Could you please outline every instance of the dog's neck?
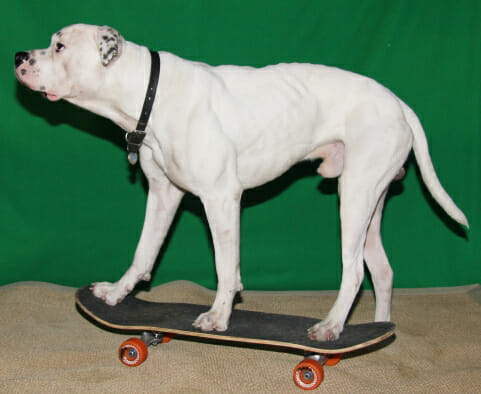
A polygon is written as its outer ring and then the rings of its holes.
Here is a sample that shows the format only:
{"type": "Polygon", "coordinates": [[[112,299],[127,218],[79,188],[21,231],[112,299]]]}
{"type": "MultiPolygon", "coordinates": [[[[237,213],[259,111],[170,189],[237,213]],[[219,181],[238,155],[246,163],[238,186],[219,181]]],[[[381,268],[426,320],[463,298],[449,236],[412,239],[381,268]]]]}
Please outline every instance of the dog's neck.
{"type": "Polygon", "coordinates": [[[151,62],[148,48],[137,45],[127,41],[125,41],[122,55],[111,64],[107,66],[101,83],[95,92],[90,93],[72,98],[65,98],[71,103],[107,118],[111,120],[126,131],[130,131],[135,130],[141,111],[149,79],[151,62]],[[115,67],[116,71],[111,73],[115,67]]]}

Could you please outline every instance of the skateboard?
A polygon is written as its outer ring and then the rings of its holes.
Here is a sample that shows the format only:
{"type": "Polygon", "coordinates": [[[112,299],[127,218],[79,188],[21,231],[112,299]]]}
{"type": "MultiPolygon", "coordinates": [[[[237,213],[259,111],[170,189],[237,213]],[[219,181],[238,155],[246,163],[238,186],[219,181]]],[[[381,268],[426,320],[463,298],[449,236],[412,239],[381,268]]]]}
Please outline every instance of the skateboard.
{"type": "Polygon", "coordinates": [[[145,301],[130,295],[113,308],[94,296],[89,287],[77,290],[76,297],[76,304],[85,315],[106,328],[122,331],[142,333],[140,338],[132,338],[122,343],[119,349],[119,357],[122,363],[131,367],[140,365],[147,357],[148,351],[146,347],[168,342],[175,336],[204,338],[213,341],[219,341],[225,344],[236,342],[257,346],[264,346],[305,352],[306,357],[294,368],[293,379],[298,387],[307,390],[318,388],[324,377],[323,366],[331,366],[337,364],[343,354],[368,347],[381,342],[394,334],[395,324],[388,322],[380,322],[352,325],[346,325],[339,339],[335,341],[319,342],[310,340],[307,335],[307,329],[317,323],[319,319],[300,316],[286,315],[233,309],[228,330],[223,332],[204,332],[192,326],[192,322],[196,319],[198,315],[209,310],[210,306],[182,303],[165,303],[145,301]]]}

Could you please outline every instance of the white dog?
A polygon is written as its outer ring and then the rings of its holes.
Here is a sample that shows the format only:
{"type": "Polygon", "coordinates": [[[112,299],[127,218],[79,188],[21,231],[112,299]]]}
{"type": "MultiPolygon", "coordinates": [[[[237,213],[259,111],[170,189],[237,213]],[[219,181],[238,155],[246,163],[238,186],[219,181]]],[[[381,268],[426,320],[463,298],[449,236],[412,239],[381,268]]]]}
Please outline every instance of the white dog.
{"type": "MultiPolygon", "coordinates": [[[[454,220],[467,226],[467,220],[442,187],[433,168],[422,126],[414,112],[390,91],[369,78],[335,68],[308,64],[282,64],[260,68],[229,66],[212,67],[206,64],[184,60],[170,53],[160,52],[160,72],[157,93],[143,143],[140,147],[140,164],[150,184],[144,225],[132,265],[117,283],[94,283],[94,294],[110,305],[118,303],[142,280],[149,280],[151,270],[183,194],[188,191],[200,197],[205,209],[213,239],[218,283],[216,298],[210,310],[197,318],[193,325],[205,331],[227,329],[234,297],[242,288],[239,264],[240,201],[243,190],[263,184],[282,174],[298,161],[323,158],[318,171],[323,177],[339,177],[340,213],[342,229],[342,281],[337,300],[325,319],[308,330],[310,338],[318,341],[338,339],[363,278],[363,260],[370,270],[376,295],[375,321],[390,321],[392,271],[383,248],[380,233],[381,216],[387,189],[394,178],[404,175],[403,165],[412,147],[424,181],[435,199],[454,220]]],[[[53,34],[50,48],[16,53],[16,75],[21,83],[53,100],[63,99],[110,119],[127,132],[134,130],[140,115],[151,70],[150,52],[147,48],[124,40],[115,29],[86,25],[73,25],[53,34]]]]}

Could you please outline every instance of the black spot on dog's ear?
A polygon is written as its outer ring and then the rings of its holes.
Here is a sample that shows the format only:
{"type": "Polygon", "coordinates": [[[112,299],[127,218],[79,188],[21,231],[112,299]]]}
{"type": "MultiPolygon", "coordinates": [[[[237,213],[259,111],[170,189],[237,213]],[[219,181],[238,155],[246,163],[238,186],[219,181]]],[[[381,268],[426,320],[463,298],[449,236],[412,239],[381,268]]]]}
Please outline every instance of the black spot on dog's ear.
{"type": "Polygon", "coordinates": [[[98,45],[101,61],[104,66],[108,65],[114,60],[120,56],[121,51],[122,47],[123,39],[117,31],[109,27],[101,27],[99,32],[98,45]]]}

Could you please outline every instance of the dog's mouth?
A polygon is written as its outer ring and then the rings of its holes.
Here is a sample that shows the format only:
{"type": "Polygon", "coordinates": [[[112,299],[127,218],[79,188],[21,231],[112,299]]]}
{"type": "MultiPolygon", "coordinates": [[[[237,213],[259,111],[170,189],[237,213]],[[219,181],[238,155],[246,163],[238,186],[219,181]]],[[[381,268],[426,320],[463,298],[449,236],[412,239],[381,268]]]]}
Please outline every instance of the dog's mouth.
{"type": "Polygon", "coordinates": [[[61,98],[60,97],[52,93],[44,92],[40,93],[47,99],[50,101],[57,101],[61,98]]]}

